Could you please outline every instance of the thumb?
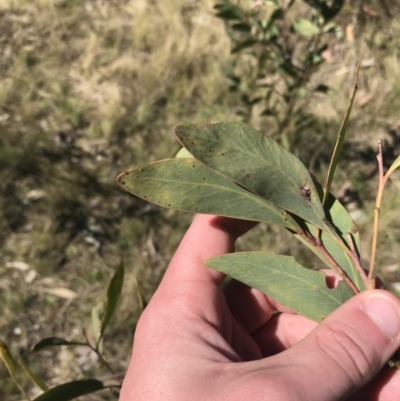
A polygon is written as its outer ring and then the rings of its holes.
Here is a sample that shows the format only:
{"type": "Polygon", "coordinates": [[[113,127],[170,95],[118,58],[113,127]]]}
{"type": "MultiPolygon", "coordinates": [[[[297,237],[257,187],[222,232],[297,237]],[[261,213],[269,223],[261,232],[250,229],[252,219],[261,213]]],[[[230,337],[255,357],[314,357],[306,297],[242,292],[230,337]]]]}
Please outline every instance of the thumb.
{"type": "Polygon", "coordinates": [[[363,292],[355,296],[330,315],[312,332],[303,340],[295,346],[283,353],[296,373],[296,377],[288,377],[289,382],[295,380],[295,388],[302,389],[301,393],[310,395],[309,400],[342,400],[363,386],[375,376],[400,346],[400,302],[394,295],[382,290],[372,290],[363,292]]]}

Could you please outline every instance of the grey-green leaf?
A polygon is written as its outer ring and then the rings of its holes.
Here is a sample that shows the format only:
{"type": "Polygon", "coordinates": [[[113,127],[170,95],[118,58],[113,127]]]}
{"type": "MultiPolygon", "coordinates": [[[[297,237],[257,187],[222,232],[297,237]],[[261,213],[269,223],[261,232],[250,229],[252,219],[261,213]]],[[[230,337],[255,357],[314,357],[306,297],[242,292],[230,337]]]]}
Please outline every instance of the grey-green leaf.
{"type": "Polygon", "coordinates": [[[319,322],[354,295],[348,286],[342,281],[334,290],[327,287],[324,273],[307,269],[296,262],[292,257],[260,252],[244,252],[225,255],[207,260],[206,264],[264,293],[295,312],[312,320],[319,322]]]}
{"type": "MultiPolygon", "coordinates": [[[[321,240],[327,251],[337,263],[347,274],[352,281],[360,291],[365,289],[363,282],[350,256],[351,248],[346,234],[350,233],[353,239],[354,245],[357,251],[360,252],[360,247],[359,230],[357,226],[341,203],[331,194],[328,195],[325,207],[327,218],[332,224],[331,230],[325,230],[321,232],[321,240]]],[[[296,237],[306,245],[328,266],[332,268],[331,264],[327,261],[325,257],[319,250],[304,239],[304,238],[296,234],[296,237]]],[[[306,222],[309,232],[315,235],[316,227],[306,222]]],[[[316,183],[317,190],[322,198],[323,192],[321,185],[316,183]]]]}
{"type": "Polygon", "coordinates": [[[124,264],[122,260],[118,267],[113,276],[108,288],[107,295],[107,303],[106,312],[101,326],[100,335],[98,342],[101,340],[118,303],[122,289],[124,280],[124,264]]]}
{"type": "Polygon", "coordinates": [[[121,174],[117,179],[118,183],[129,192],[143,199],[161,206],[192,213],[198,213],[211,214],[247,220],[260,221],[287,227],[297,232],[302,230],[294,219],[282,209],[239,186],[226,177],[221,175],[193,159],[182,158],[158,161],[141,168],[136,168],[121,174]]]}
{"type": "Polygon", "coordinates": [[[179,126],[175,128],[175,132],[180,142],[197,159],[212,169],[226,176],[247,189],[279,207],[288,211],[321,228],[326,229],[324,221],[325,217],[324,211],[312,179],[303,163],[293,155],[285,150],[273,140],[251,127],[236,123],[223,123],[218,124],[195,126],[179,126]]]}
{"type": "Polygon", "coordinates": [[[94,379],[88,379],[84,380],[79,380],[73,381],[59,385],[48,390],[37,397],[32,401],[68,401],[84,395],[88,394],[104,389],[104,385],[101,381],[94,379]]]}
{"type": "Polygon", "coordinates": [[[79,342],[73,342],[57,337],[49,337],[42,340],[34,346],[32,351],[35,352],[42,350],[44,348],[52,346],[73,345],[83,345],[83,343],[79,342]]]}
{"type": "Polygon", "coordinates": [[[331,183],[332,183],[335,171],[342,149],[345,139],[351,113],[355,97],[357,90],[357,83],[359,70],[360,66],[360,61],[357,66],[355,78],[355,82],[351,98],[343,120],[341,125],[333,153],[331,159],[326,180],[324,197],[322,203],[324,206],[328,195],[330,191],[331,183]]]}

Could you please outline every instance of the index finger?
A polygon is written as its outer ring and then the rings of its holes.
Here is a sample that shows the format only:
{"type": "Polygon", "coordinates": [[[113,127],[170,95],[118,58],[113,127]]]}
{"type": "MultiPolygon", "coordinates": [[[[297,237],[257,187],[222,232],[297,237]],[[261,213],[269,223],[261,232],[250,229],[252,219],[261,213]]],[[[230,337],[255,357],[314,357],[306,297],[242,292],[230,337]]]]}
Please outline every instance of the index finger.
{"type": "Polygon", "coordinates": [[[210,258],[228,253],[234,252],[236,239],[254,227],[257,223],[252,221],[238,220],[219,216],[201,215],[197,215],[186,233],[168,267],[159,289],[163,291],[174,291],[179,286],[184,286],[186,290],[199,290],[198,284],[211,284],[220,285],[226,275],[206,266],[204,262],[210,258]]]}

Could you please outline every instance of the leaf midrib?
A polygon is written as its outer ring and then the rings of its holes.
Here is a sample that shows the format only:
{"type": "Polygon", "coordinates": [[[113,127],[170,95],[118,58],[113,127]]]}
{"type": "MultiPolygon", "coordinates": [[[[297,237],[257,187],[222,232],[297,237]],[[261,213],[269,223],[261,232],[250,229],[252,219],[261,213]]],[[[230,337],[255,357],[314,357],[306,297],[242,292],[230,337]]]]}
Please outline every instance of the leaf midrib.
{"type": "MultiPolygon", "coordinates": [[[[272,163],[258,154],[247,152],[239,148],[234,146],[230,146],[230,148],[249,156],[253,156],[259,160],[263,161],[266,166],[270,167],[272,166],[274,170],[279,171],[277,172],[282,172],[284,176],[288,178],[291,183],[296,187],[297,187],[297,183],[288,175],[282,170],[279,169],[272,163]]],[[[316,207],[311,201],[310,203],[313,209],[321,219],[325,218],[325,215],[321,216],[320,215],[318,211],[317,212],[316,207]]],[[[260,195],[259,195],[250,188],[243,184],[244,187],[251,192],[261,197],[260,195]]],[[[213,141],[217,143],[223,144],[225,143],[221,141],[214,138],[212,138],[213,141]]],[[[237,180],[233,178],[230,178],[234,180],[233,181],[237,182],[237,180]]],[[[280,207],[278,206],[274,202],[275,206],[280,207]]],[[[189,151],[188,147],[185,146],[189,151]]],[[[198,160],[201,162],[201,160],[197,159],[198,160]]],[[[238,184],[242,185],[242,183],[238,184]]],[[[222,174],[221,172],[218,173],[222,174]]],[[[308,171],[307,174],[309,174],[308,171]]]]}

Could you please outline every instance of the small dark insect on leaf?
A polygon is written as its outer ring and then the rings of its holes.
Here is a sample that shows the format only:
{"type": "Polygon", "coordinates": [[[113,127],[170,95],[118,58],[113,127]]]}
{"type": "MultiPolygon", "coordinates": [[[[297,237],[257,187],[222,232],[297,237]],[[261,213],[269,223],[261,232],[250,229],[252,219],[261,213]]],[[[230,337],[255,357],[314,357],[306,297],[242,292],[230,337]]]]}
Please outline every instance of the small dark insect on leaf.
{"type": "Polygon", "coordinates": [[[307,201],[311,201],[311,190],[307,183],[307,181],[304,186],[301,189],[301,196],[307,201]]]}
{"type": "Polygon", "coordinates": [[[323,220],[326,225],[330,227],[332,226],[330,222],[325,218],[323,220]]]}

